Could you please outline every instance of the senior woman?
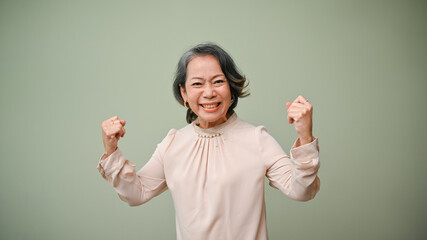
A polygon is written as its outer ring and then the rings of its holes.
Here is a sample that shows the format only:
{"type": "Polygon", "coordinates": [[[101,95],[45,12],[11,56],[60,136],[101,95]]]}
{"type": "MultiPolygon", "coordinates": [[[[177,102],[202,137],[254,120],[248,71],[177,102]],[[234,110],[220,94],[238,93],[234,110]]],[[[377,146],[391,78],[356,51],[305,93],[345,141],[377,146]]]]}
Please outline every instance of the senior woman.
{"type": "Polygon", "coordinates": [[[223,49],[214,44],[200,44],[185,52],[179,61],[173,88],[176,100],[187,108],[187,126],[178,130],[172,129],[157,147],[151,158],[143,168],[136,173],[134,164],[127,160],[117,146],[119,139],[125,135],[125,121],[116,116],[102,122],[102,133],[105,153],[99,161],[98,168],[101,174],[116,190],[122,200],[133,206],[143,204],[167,189],[170,189],[175,209],[177,239],[267,239],[266,214],[264,196],[264,177],[268,178],[271,186],[279,189],[290,198],[300,201],[311,200],[319,190],[319,180],[317,173],[319,167],[318,146],[317,138],[312,137],[312,105],[302,96],[297,97],[292,103],[287,102],[288,122],[294,125],[299,137],[290,151],[290,158],[263,126],[254,126],[241,120],[234,111],[239,98],[249,95],[245,90],[247,80],[237,71],[234,61],[223,49]]]}

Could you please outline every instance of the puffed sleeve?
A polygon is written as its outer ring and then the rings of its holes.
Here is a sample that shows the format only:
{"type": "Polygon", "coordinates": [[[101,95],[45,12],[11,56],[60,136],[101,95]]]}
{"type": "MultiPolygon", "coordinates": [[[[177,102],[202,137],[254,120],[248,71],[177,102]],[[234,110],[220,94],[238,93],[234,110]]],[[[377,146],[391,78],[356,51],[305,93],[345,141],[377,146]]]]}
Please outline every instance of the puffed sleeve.
{"type": "Polygon", "coordinates": [[[135,206],[143,204],[167,189],[164,171],[163,157],[169,146],[173,140],[176,130],[173,128],[157,147],[151,158],[142,169],[136,172],[136,166],[125,158],[120,149],[118,149],[108,157],[102,156],[98,164],[98,169],[100,173],[113,187],[117,192],[122,200],[126,202],[131,206],[135,206]]]}
{"type": "Polygon", "coordinates": [[[312,142],[295,148],[295,143],[290,152],[291,158],[286,154],[278,143],[268,132],[264,127],[261,126],[257,128],[257,132],[261,154],[265,162],[266,170],[266,175],[270,182],[270,186],[274,187],[280,190],[286,195],[291,198],[300,201],[307,201],[313,199],[316,194],[319,190],[320,185],[320,181],[317,174],[320,165],[319,158],[318,138],[315,138],[312,142]]]}

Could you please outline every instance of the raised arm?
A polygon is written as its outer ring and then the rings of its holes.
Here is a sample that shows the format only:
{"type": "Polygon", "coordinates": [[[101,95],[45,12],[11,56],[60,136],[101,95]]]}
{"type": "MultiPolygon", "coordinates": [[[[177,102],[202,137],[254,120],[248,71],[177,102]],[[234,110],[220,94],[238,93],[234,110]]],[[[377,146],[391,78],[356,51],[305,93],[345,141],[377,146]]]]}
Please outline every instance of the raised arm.
{"type": "Polygon", "coordinates": [[[280,190],[286,195],[294,200],[303,201],[311,200],[315,196],[319,189],[320,185],[320,181],[317,175],[319,167],[319,161],[317,139],[315,138],[312,142],[299,147],[294,146],[291,150],[291,157],[288,156],[283,150],[279,144],[268,132],[263,126],[257,128],[260,150],[266,166],[266,176],[270,182],[270,186],[274,187],[280,190]]]}
{"type": "Polygon", "coordinates": [[[131,206],[136,206],[144,203],[166,190],[167,187],[164,175],[163,160],[163,152],[173,138],[174,129],[169,132],[168,136],[159,145],[151,158],[148,162],[141,170],[137,172],[134,164],[127,160],[122,153],[117,147],[117,141],[124,136],[125,131],[123,127],[126,122],[114,117],[116,119],[109,119],[103,122],[103,136],[105,151],[98,164],[98,169],[101,174],[113,187],[119,195],[122,200],[126,202],[131,206]],[[116,121],[120,123],[121,127],[116,125],[116,121]]]}
{"type": "Polygon", "coordinates": [[[306,201],[314,198],[320,187],[320,181],[317,174],[320,165],[319,156],[318,140],[312,136],[312,106],[304,96],[298,96],[292,103],[288,102],[286,105],[287,109],[287,118],[289,123],[294,125],[299,138],[295,142],[290,152],[290,157],[283,153],[279,145],[268,133],[264,128],[259,132],[261,146],[266,159],[267,167],[266,175],[270,181],[270,185],[279,189],[288,196],[293,199],[301,201],[306,201]]]}

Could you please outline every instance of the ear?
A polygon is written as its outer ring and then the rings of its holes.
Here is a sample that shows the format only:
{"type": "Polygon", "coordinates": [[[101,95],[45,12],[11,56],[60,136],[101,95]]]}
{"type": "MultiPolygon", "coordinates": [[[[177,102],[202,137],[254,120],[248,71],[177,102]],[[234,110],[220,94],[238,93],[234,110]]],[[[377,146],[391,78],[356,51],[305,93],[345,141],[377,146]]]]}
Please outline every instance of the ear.
{"type": "Polygon", "coordinates": [[[185,90],[184,87],[183,88],[181,84],[179,84],[181,95],[181,96],[183,99],[185,103],[187,100],[187,95],[185,90]]]}

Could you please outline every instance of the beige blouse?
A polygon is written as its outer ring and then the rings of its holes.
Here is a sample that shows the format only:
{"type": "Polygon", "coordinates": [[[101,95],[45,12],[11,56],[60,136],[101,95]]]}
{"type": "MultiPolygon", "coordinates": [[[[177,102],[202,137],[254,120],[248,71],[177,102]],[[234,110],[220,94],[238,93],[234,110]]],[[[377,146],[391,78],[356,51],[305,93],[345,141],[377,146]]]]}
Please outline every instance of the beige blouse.
{"type": "Polygon", "coordinates": [[[290,198],[301,201],[311,200],[319,190],[320,183],[317,173],[319,167],[318,140],[302,146],[291,148],[290,159],[263,126],[255,127],[239,119],[235,113],[225,123],[209,129],[199,129],[196,121],[179,130],[172,129],[157,147],[149,162],[136,173],[135,165],[126,159],[119,149],[108,157],[102,156],[98,165],[99,172],[114,188],[122,199],[132,206],[143,204],[167,189],[171,191],[175,210],[177,239],[214,240],[227,239],[231,240],[268,239],[267,233],[264,194],[264,177],[268,178],[271,186],[279,189],[290,198]]]}

